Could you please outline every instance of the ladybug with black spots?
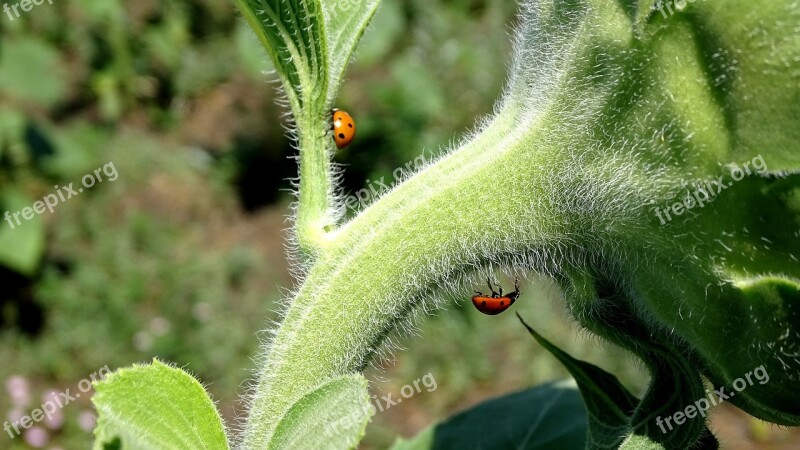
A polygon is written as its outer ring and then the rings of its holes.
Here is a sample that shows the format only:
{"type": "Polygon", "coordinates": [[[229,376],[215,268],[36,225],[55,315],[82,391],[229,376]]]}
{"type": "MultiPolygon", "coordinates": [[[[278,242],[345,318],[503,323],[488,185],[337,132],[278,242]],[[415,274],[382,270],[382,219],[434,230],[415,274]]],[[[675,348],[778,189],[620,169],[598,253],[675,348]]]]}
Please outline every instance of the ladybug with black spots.
{"type": "Polygon", "coordinates": [[[355,123],[351,115],[345,111],[334,108],[331,112],[332,116],[332,130],[335,143],[338,149],[342,149],[346,147],[354,140],[356,132],[355,123]]]}
{"type": "Polygon", "coordinates": [[[472,297],[472,302],[476,309],[481,312],[488,315],[496,315],[501,313],[508,309],[516,300],[521,293],[519,290],[518,280],[515,280],[515,290],[503,296],[503,289],[499,285],[499,293],[494,290],[488,277],[487,282],[491,292],[491,297],[475,290],[476,295],[472,297]]]}

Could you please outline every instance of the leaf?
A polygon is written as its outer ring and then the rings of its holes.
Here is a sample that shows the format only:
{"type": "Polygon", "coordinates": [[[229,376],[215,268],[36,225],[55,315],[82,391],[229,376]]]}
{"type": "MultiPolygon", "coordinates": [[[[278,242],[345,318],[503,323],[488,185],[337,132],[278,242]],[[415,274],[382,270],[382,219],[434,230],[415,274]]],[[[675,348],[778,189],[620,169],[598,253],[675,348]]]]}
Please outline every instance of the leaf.
{"type": "Polygon", "coordinates": [[[329,76],[328,46],[324,28],[323,15],[319,0],[236,0],[237,5],[245,18],[269,54],[281,79],[296,115],[310,105],[309,110],[321,110],[327,95],[329,76]]]}
{"type": "MultiPolygon", "coordinates": [[[[772,1],[728,0],[723,2],[696,2],[688,7],[686,13],[678,17],[680,23],[671,24],[671,30],[662,34],[678,42],[677,33],[689,28],[693,31],[692,48],[700,52],[695,57],[702,64],[717,104],[721,107],[727,135],[725,143],[729,145],[728,160],[741,163],[761,154],[766,158],[771,172],[800,169],[800,153],[797,148],[800,137],[800,127],[795,126],[800,115],[797,66],[800,53],[800,36],[796,28],[800,18],[800,11],[795,4],[786,0],[772,1]]],[[[675,63],[667,60],[671,55],[665,53],[664,69],[675,63]]],[[[683,50],[686,58],[691,50],[687,48],[683,50]]]]}
{"type": "Polygon", "coordinates": [[[584,400],[588,413],[591,448],[615,448],[622,442],[623,438],[630,430],[630,417],[640,401],[620,383],[617,378],[592,364],[575,359],[548,341],[525,323],[521,316],[517,313],[520,321],[535,339],[564,365],[576,381],[584,400]]]}
{"type": "Polygon", "coordinates": [[[133,449],[168,449],[172,450],[229,449],[223,424],[214,404],[203,387],[195,378],[178,368],[173,368],[155,359],[151,365],[137,365],[114,372],[105,379],[94,383],[96,392],[92,399],[99,416],[95,434],[95,449],[103,449],[106,444],[118,443],[111,448],[133,449]]]}
{"type": "Polygon", "coordinates": [[[44,224],[40,216],[34,213],[29,221],[25,219],[22,213],[27,208],[33,209],[34,201],[30,200],[14,189],[8,189],[0,192],[0,219],[0,264],[24,275],[31,276],[36,272],[45,249],[45,233],[44,224]]]}
{"type": "MultiPolygon", "coordinates": [[[[706,401],[703,413],[692,412],[681,424],[670,423],[674,414],[685,411],[687,406],[695,405],[698,400],[706,398],[707,394],[693,358],[687,357],[681,345],[671,339],[651,334],[648,330],[648,325],[634,314],[631,301],[608,280],[600,276],[593,277],[587,274],[571,273],[569,278],[573,284],[568,292],[572,313],[590,330],[636,355],[643,360],[650,372],[651,378],[650,386],[642,399],[634,402],[635,408],[631,408],[631,398],[607,386],[608,382],[600,383],[603,387],[595,388],[596,380],[604,380],[612,375],[584,374],[579,378],[573,371],[583,372],[588,367],[590,373],[602,370],[589,364],[577,361],[546,341],[540,336],[536,339],[562,361],[578,380],[585,380],[596,391],[614,393],[608,397],[622,403],[629,412],[622,423],[618,422],[611,427],[601,426],[590,428],[593,448],[615,448],[622,444],[624,448],[679,448],[717,449],[718,443],[705,424],[708,409],[714,404],[706,401]],[[615,433],[613,426],[620,427],[624,428],[615,433]],[[605,279],[596,287],[593,283],[605,279]]],[[[586,399],[591,415],[593,403],[586,399]]],[[[526,326],[534,337],[538,335],[526,326]]],[[[599,410],[600,417],[607,415],[599,410]]]]}
{"type": "Polygon", "coordinates": [[[306,105],[312,104],[310,109],[321,113],[330,108],[333,103],[344,73],[357,45],[378,7],[380,0],[235,0],[238,6],[269,54],[280,76],[297,118],[306,105]]]}
{"type": "Polygon", "coordinates": [[[736,379],[745,379],[760,367],[768,374],[768,381],[749,381],[746,388],[729,400],[755,417],[785,425],[800,425],[800,398],[797,390],[790,388],[800,382],[800,360],[796,358],[800,345],[800,213],[796,199],[800,198],[800,175],[762,175],[747,176],[731,184],[693,217],[676,219],[665,226],[675,233],[674,245],[660,250],[662,257],[678,262],[692,255],[694,268],[687,263],[674,266],[665,265],[661,270],[640,270],[632,290],[637,302],[643,304],[691,345],[703,360],[694,366],[715,384],[731,390],[736,379]]]}
{"type": "Polygon", "coordinates": [[[329,381],[301,398],[287,413],[278,424],[274,435],[268,447],[275,450],[336,449],[354,449],[363,435],[374,410],[369,400],[366,379],[360,375],[347,375],[329,381]]]}
{"type": "Polygon", "coordinates": [[[562,381],[547,384],[487,401],[429,428],[410,440],[399,439],[390,450],[498,449],[543,450],[579,449],[584,447],[587,428],[587,419],[580,395],[573,381],[562,381]]]}
{"type": "Polygon", "coordinates": [[[325,26],[328,44],[329,66],[328,72],[330,81],[327,97],[327,104],[333,104],[339,86],[342,80],[344,72],[352,56],[359,41],[366,30],[367,26],[377,10],[380,0],[321,0],[322,7],[325,14],[325,26]]]}
{"type": "Polygon", "coordinates": [[[63,179],[80,180],[83,175],[90,173],[96,168],[101,150],[113,139],[112,135],[105,130],[99,128],[90,123],[76,119],[67,125],[60,126],[52,135],[57,153],[47,160],[46,167],[49,172],[56,174],[63,179]]]}

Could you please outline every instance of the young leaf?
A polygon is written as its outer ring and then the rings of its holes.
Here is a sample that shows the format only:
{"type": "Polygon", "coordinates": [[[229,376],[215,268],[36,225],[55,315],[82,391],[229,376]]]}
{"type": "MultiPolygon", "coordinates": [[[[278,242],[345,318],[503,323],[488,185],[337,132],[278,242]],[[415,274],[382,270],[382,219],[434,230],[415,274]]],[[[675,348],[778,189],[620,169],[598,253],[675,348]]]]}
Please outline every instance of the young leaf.
{"type": "Polygon", "coordinates": [[[229,448],[223,424],[214,404],[202,386],[195,378],[183,371],[155,360],[149,365],[137,365],[116,371],[105,379],[95,383],[96,393],[92,399],[99,416],[95,434],[95,449],[104,449],[107,444],[127,450],[176,450],[180,449],[191,450],[205,449],[214,450],[229,448]]]}
{"type": "Polygon", "coordinates": [[[390,450],[495,449],[544,450],[578,449],[585,447],[587,420],[580,394],[573,381],[562,381],[547,384],[487,401],[431,427],[409,440],[399,439],[390,450]]]}
{"type": "Polygon", "coordinates": [[[352,56],[359,41],[380,4],[380,0],[321,0],[325,18],[329,60],[329,90],[326,103],[332,105],[334,101],[345,70],[352,56]]]}
{"type": "Polygon", "coordinates": [[[305,109],[320,110],[327,96],[329,70],[327,41],[324,32],[323,16],[319,0],[236,0],[237,5],[271,57],[295,113],[298,114],[305,109]]]}
{"type": "MultiPolygon", "coordinates": [[[[327,382],[303,397],[291,408],[278,424],[273,438],[269,444],[269,449],[280,450],[295,450],[316,449],[345,450],[355,448],[364,433],[373,412],[367,389],[367,382],[362,375],[347,375],[327,382]]],[[[264,448],[259,446],[250,448],[264,448]]]]}

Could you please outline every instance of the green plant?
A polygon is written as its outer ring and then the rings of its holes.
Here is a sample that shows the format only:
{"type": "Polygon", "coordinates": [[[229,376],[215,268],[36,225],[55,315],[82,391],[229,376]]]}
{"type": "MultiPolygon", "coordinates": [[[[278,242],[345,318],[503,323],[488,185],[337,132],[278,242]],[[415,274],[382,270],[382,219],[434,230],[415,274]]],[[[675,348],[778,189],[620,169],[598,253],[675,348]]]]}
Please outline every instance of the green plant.
{"type": "MultiPolygon", "coordinates": [[[[554,278],[566,293],[568,308],[583,327],[639,356],[653,377],[642,399],[633,396],[611,376],[565,354],[534,333],[574,374],[587,405],[590,448],[716,448],[703,416],[687,417],[678,429],[662,433],[656,418],[667,417],[706,396],[706,382],[719,390],[758,368],[769,374],[769,382],[738,391],[729,401],[752,415],[782,425],[800,425],[797,382],[800,375],[798,302],[800,298],[800,129],[796,124],[800,109],[800,40],[796,36],[800,13],[790,1],[728,1],[686,3],[673,15],[660,14],[658,0],[562,0],[523,1],[508,86],[493,116],[444,157],[427,166],[345,224],[336,192],[327,119],[348,60],[379,1],[240,0],[236,3],[272,57],[294,119],[293,129],[300,152],[300,174],[293,243],[302,280],[268,348],[249,403],[250,413],[240,445],[245,448],[311,448],[319,442],[319,423],[369,406],[362,371],[391,331],[407,322],[418,312],[442,306],[443,292],[466,297],[471,283],[495,269],[511,274],[540,273],[554,278]]],[[[141,402],[125,384],[156,383],[163,366],[139,367],[140,379],[125,371],[98,384],[99,446],[116,435],[126,447],[182,448],[183,425],[168,432],[156,428],[159,412],[142,421],[133,414],[141,402]]],[[[196,413],[209,418],[214,410],[203,392],[164,388],[158,401],[168,402],[195,395],[196,413]]],[[[330,437],[331,448],[353,447],[369,417],[363,412],[354,426],[341,428],[330,437]]],[[[221,422],[205,420],[216,440],[193,443],[220,447],[221,422]]],[[[169,377],[190,377],[174,368],[169,377]]],[[[430,448],[428,439],[414,448],[430,448]]]]}

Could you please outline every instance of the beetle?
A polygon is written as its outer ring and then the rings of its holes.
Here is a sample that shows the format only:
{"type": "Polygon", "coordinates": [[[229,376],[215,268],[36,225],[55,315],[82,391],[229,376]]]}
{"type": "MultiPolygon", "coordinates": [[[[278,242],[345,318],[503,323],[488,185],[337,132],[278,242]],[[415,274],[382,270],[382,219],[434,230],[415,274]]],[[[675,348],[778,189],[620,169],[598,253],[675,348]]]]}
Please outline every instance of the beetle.
{"type": "Polygon", "coordinates": [[[342,149],[348,146],[353,141],[356,133],[355,122],[351,115],[345,111],[334,108],[331,110],[332,128],[334,140],[338,149],[342,149]]]}
{"type": "Polygon", "coordinates": [[[521,293],[519,290],[518,280],[515,280],[515,290],[503,296],[503,289],[499,285],[499,293],[495,292],[488,277],[487,283],[491,291],[491,297],[475,290],[476,295],[472,297],[472,302],[476,309],[481,312],[488,315],[495,315],[501,313],[510,307],[516,300],[521,293]]]}

